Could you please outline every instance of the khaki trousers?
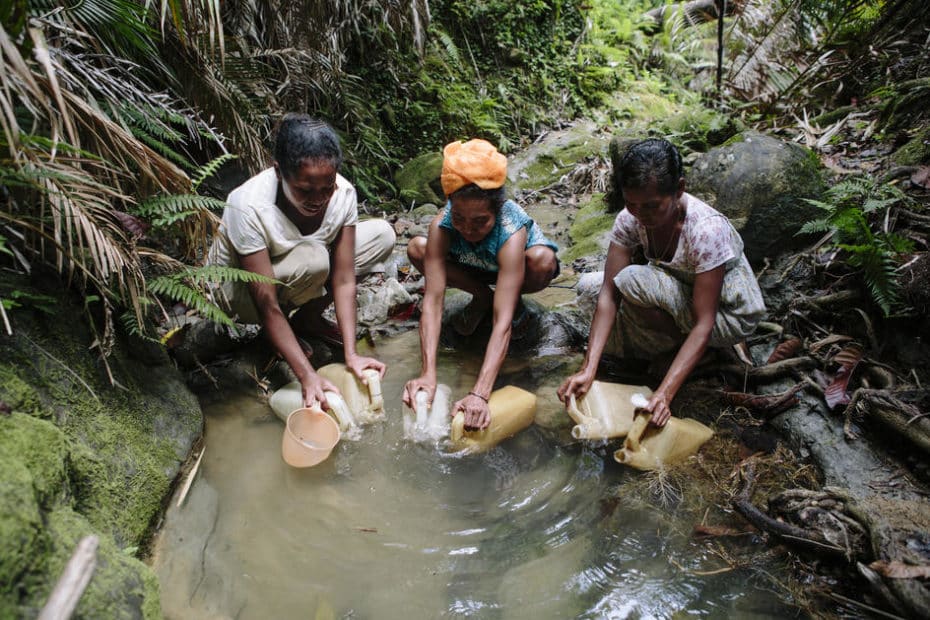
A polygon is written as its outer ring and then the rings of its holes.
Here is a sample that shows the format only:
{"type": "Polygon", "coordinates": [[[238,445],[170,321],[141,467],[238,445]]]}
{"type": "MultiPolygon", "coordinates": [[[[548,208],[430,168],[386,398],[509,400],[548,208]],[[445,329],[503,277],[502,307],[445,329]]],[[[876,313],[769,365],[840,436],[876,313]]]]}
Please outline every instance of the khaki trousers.
{"type": "MultiPolygon", "coordinates": [[[[330,254],[328,248],[322,243],[314,241],[304,241],[285,254],[272,259],[273,276],[283,284],[277,287],[278,300],[285,312],[303,305],[326,294],[325,286],[330,270],[330,254]]],[[[384,264],[393,252],[396,236],[392,227],[382,219],[360,221],[356,227],[355,262],[356,276],[385,271],[384,264]]],[[[236,282],[222,283],[219,305],[241,323],[260,323],[260,315],[251,297],[246,283],[236,282]]]]}

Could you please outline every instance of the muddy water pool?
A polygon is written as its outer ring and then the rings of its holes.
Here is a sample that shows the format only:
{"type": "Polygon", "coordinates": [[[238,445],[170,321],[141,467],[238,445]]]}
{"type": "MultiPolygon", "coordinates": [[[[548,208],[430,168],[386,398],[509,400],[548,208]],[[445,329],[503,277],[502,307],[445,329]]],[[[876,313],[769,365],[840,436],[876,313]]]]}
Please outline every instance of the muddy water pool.
{"type": "MultiPolygon", "coordinates": [[[[419,367],[418,337],[412,332],[378,345],[377,355],[391,364],[383,385],[387,419],[367,428],[359,441],[341,441],[329,459],[316,467],[299,470],[288,467],[279,456],[283,426],[260,399],[240,396],[206,409],[206,452],[197,478],[182,508],[170,506],[152,558],[160,580],[163,610],[167,618],[638,618],[703,617],[776,618],[790,612],[757,576],[762,570],[778,577],[779,566],[758,565],[752,574],[739,570],[715,572],[724,565],[705,545],[690,538],[693,522],[667,517],[672,510],[623,500],[624,490],[644,474],[623,468],[610,459],[611,449],[572,442],[566,430],[559,433],[533,427],[482,456],[453,457],[434,447],[404,440],[400,396],[403,384],[419,367]]],[[[448,352],[440,354],[440,380],[451,385],[455,399],[470,388],[481,359],[448,352]]],[[[540,407],[556,407],[551,398],[540,398],[540,407]]]]}

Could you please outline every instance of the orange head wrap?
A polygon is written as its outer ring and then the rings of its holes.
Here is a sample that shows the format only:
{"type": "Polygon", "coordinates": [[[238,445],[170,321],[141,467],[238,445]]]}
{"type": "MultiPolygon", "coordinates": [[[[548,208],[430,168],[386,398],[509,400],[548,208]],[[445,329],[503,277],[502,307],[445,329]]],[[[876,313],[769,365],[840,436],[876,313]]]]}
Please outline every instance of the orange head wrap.
{"type": "Polygon", "coordinates": [[[463,143],[458,141],[447,144],[443,152],[444,156],[441,177],[441,182],[444,193],[448,196],[464,186],[472,183],[483,189],[496,189],[502,187],[506,181],[507,159],[492,144],[482,139],[473,139],[463,143]]]}

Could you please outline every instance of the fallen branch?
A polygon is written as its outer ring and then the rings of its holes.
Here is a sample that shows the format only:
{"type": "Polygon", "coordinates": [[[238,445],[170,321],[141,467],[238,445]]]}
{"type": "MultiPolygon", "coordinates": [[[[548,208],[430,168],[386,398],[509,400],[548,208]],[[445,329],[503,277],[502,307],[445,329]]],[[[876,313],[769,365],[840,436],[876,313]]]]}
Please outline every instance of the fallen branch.
{"type": "Polygon", "coordinates": [[[96,567],[96,553],[99,543],[98,536],[90,535],[81,539],[38,617],[38,620],[58,620],[70,618],[90,580],[96,567]]]}
{"type": "Polygon", "coordinates": [[[740,489],[733,501],[734,508],[756,528],[803,548],[815,554],[826,555],[833,559],[848,561],[847,550],[821,539],[811,537],[810,533],[801,528],[772,518],[757,508],[751,501],[751,494],[755,479],[755,466],[753,461],[749,459],[740,470],[742,480],[740,489]]]}
{"type": "Polygon", "coordinates": [[[926,454],[930,454],[930,422],[916,405],[907,402],[903,399],[921,399],[927,396],[925,391],[902,391],[897,393],[879,389],[858,388],[854,393],[844,412],[844,435],[852,441],[859,437],[851,428],[853,419],[867,414],[889,430],[905,438],[926,454]]]}

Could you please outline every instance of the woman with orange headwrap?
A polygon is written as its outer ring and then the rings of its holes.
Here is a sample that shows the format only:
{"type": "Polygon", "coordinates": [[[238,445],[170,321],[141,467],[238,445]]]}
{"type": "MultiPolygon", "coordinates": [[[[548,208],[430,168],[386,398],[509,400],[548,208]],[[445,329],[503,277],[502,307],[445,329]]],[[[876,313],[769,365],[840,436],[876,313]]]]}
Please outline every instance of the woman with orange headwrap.
{"type": "Polygon", "coordinates": [[[537,224],[513,200],[505,200],[506,158],[485,140],[474,139],[464,143],[454,142],[445,146],[441,182],[448,201],[429,227],[428,238],[416,237],[407,245],[410,262],[425,276],[426,288],[421,310],[420,332],[422,361],[421,376],[406,383],[403,399],[411,408],[417,391],[426,390],[431,404],[436,388],[436,360],[444,295],[447,285],[471,293],[472,299],[452,326],[462,335],[471,335],[489,311],[493,310],[493,326],[484,360],[473,389],[453,406],[452,413],[464,411],[466,429],[486,428],[490,422],[488,400],[509,345],[513,319],[522,294],[543,290],[558,273],[557,246],[546,238],[537,224]]]}

